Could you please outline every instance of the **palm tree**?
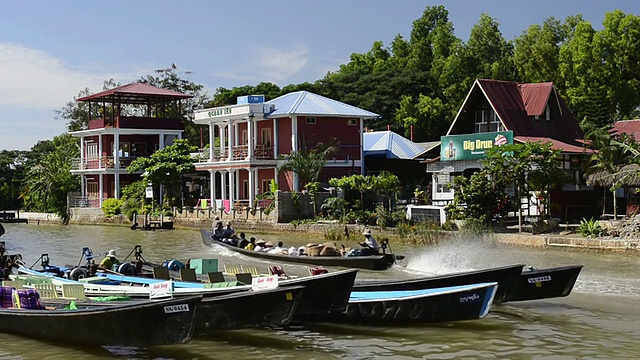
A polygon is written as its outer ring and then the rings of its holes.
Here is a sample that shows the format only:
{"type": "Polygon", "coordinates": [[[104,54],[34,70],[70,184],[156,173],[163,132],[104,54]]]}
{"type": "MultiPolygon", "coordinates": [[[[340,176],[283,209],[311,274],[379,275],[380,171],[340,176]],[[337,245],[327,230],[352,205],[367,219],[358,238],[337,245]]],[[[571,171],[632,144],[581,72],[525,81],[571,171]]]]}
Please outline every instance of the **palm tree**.
{"type": "Polygon", "coordinates": [[[309,150],[302,150],[292,153],[287,156],[285,161],[278,169],[279,173],[290,171],[297,174],[299,182],[304,185],[318,181],[320,174],[326,163],[328,157],[336,153],[339,148],[339,143],[334,138],[328,143],[319,143],[313,148],[309,150]]]}

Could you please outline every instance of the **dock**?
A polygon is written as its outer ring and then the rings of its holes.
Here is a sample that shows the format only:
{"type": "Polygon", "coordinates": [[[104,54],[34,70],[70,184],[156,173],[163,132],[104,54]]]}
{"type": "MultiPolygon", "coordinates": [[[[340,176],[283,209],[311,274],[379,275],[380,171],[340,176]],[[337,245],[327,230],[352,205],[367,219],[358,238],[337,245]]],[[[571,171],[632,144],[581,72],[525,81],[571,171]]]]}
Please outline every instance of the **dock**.
{"type": "Polygon", "coordinates": [[[133,230],[154,230],[158,229],[169,230],[174,228],[172,219],[166,219],[164,215],[153,215],[145,214],[142,220],[141,227],[139,221],[139,215],[135,213],[133,223],[135,224],[130,228],[133,230]]]}
{"type": "Polygon", "coordinates": [[[0,213],[0,223],[28,223],[28,219],[24,218],[20,218],[20,215],[19,210],[1,210],[0,213]]]}

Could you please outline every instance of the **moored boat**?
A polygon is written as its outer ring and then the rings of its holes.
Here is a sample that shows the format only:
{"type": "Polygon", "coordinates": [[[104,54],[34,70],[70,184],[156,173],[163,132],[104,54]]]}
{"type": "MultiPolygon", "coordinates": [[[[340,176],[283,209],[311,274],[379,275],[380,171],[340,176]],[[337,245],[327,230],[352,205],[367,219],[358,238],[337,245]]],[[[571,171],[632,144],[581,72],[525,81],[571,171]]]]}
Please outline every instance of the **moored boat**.
{"type": "MultiPolygon", "coordinates": [[[[50,341],[80,344],[129,346],[148,346],[186,343],[190,341],[193,334],[195,315],[202,296],[196,296],[157,301],[138,301],[107,305],[98,302],[90,305],[79,305],[73,310],[53,309],[49,306],[45,309],[0,308],[0,332],[13,334],[50,341]]],[[[48,305],[45,300],[42,305],[48,305]]]]}
{"type": "Polygon", "coordinates": [[[356,291],[352,292],[347,309],[338,319],[351,322],[388,324],[395,323],[418,323],[445,322],[480,319],[486,316],[492,304],[498,285],[494,282],[429,289],[394,291],[356,291]]]}
{"type": "Polygon", "coordinates": [[[391,253],[383,253],[378,255],[358,256],[296,256],[282,255],[250,250],[230,245],[213,239],[209,230],[201,229],[201,235],[204,243],[208,246],[215,247],[215,246],[222,247],[249,257],[258,258],[272,261],[277,264],[284,263],[300,263],[321,266],[332,266],[364,269],[373,270],[385,270],[391,268],[396,261],[400,257],[391,253]]]}

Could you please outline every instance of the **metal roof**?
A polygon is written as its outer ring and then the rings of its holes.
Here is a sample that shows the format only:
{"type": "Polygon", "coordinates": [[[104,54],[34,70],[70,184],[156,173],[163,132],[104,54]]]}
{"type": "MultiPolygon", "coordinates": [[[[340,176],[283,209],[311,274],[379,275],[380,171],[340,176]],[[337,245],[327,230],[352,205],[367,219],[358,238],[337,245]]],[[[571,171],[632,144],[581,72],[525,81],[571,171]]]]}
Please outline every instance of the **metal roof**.
{"type": "Polygon", "coordinates": [[[159,103],[165,101],[169,101],[192,98],[193,96],[184,94],[176,91],[165,89],[142,83],[137,82],[117,87],[77,99],[77,101],[96,102],[106,102],[128,104],[138,104],[159,103]]]}
{"type": "Polygon", "coordinates": [[[283,95],[275,99],[269,101],[266,103],[275,105],[275,110],[267,116],[271,118],[276,117],[296,115],[311,116],[338,117],[373,118],[380,118],[378,114],[364,110],[354,106],[331,99],[306,91],[298,91],[283,95]]]}
{"type": "Polygon", "coordinates": [[[552,149],[560,151],[566,153],[591,153],[592,151],[583,147],[570,144],[554,139],[546,137],[536,137],[518,136],[513,139],[522,142],[539,142],[546,143],[550,142],[552,149]]]}
{"type": "Polygon", "coordinates": [[[379,131],[377,132],[367,132],[363,134],[363,156],[372,155],[384,155],[388,158],[403,159],[412,159],[416,156],[424,152],[425,148],[391,131],[379,131]]]}
{"type": "Polygon", "coordinates": [[[633,137],[636,141],[640,141],[640,119],[635,119],[633,120],[628,120],[616,121],[613,125],[612,133],[617,134],[625,133],[633,137]]]}

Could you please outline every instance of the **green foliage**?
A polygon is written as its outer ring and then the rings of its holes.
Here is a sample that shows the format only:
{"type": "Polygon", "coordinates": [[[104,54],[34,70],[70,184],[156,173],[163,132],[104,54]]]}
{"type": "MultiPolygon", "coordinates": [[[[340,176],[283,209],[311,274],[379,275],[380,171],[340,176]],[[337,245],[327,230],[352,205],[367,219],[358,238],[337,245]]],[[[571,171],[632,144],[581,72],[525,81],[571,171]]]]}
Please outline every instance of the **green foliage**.
{"type": "Polygon", "coordinates": [[[149,157],[140,157],[131,162],[127,169],[128,173],[144,172],[146,174],[144,178],[146,182],[150,182],[155,186],[160,185],[164,185],[165,189],[165,201],[169,206],[177,206],[180,202],[180,189],[183,183],[183,175],[187,173],[195,171],[194,162],[197,160],[189,154],[197,151],[197,147],[190,145],[188,140],[182,139],[177,139],[173,144],[155,152],[149,157]]]}
{"type": "Polygon", "coordinates": [[[275,207],[275,197],[276,193],[279,189],[278,185],[274,178],[270,180],[269,186],[269,190],[263,193],[256,196],[256,201],[261,200],[270,200],[266,208],[262,209],[265,215],[269,215],[275,207]]]}
{"type": "Polygon", "coordinates": [[[121,209],[122,213],[126,215],[130,219],[128,220],[133,220],[134,214],[145,213],[145,203],[146,201],[145,196],[146,180],[139,180],[122,188],[121,193],[122,199],[121,209]]]}
{"type": "Polygon", "coordinates": [[[603,232],[603,228],[601,226],[598,221],[596,221],[593,217],[587,221],[584,217],[581,221],[578,230],[582,236],[587,237],[596,237],[600,236],[603,232]]]}
{"type": "Polygon", "coordinates": [[[285,157],[285,161],[278,169],[279,173],[290,171],[298,175],[299,181],[305,185],[319,180],[319,176],[326,163],[328,157],[337,152],[339,148],[339,143],[334,139],[328,143],[319,143],[313,148],[309,150],[303,149],[293,152],[285,157]]]}
{"type": "Polygon", "coordinates": [[[343,228],[335,227],[330,227],[330,228],[324,231],[324,235],[323,236],[324,240],[334,242],[338,242],[349,241],[349,239],[345,236],[343,228]]]}
{"type": "Polygon", "coordinates": [[[118,199],[113,198],[109,198],[104,200],[101,207],[104,214],[108,217],[112,217],[121,213],[121,207],[123,203],[123,201],[118,199]]]}
{"type": "MultiPolygon", "coordinates": [[[[22,195],[25,205],[25,209],[29,211],[48,212],[58,214],[64,223],[68,222],[69,216],[67,205],[67,193],[81,190],[79,178],[70,172],[73,159],[79,157],[78,139],[68,134],[57,136],[46,147],[50,152],[38,155],[36,159],[29,162],[30,167],[26,170],[25,179],[22,195]]],[[[41,143],[36,145],[43,147],[41,143]]]]}
{"type": "Polygon", "coordinates": [[[300,193],[294,192],[291,193],[291,198],[294,210],[295,210],[297,214],[301,214],[302,212],[302,203],[300,197],[300,193]]]}
{"type": "Polygon", "coordinates": [[[492,231],[491,226],[486,222],[479,219],[469,218],[464,221],[464,225],[459,229],[460,233],[463,234],[475,236],[488,233],[492,231]]]}
{"type": "Polygon", "coordinates": [[[332,219],[341,219],[344,214],[345,208],[348,204],[346,200],[336,197],[328,197],[321,206],[321,210],[324,215],[332,219]]]}

